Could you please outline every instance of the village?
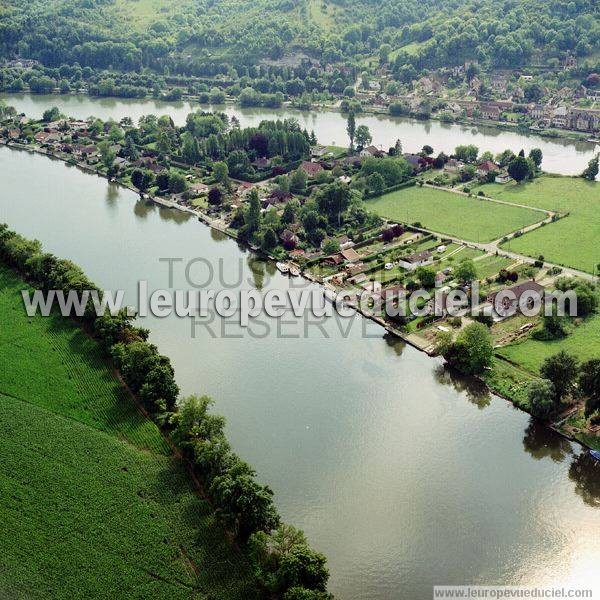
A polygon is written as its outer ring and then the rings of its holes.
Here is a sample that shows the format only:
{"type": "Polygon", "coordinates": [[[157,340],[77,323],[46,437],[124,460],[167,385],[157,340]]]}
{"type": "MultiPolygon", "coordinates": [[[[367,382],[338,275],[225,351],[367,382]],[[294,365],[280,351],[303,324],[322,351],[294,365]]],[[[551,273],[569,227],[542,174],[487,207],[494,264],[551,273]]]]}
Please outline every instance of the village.
{"type": "MultiPolygon", "coordinates": [[[[600,130],[600,93],[597,74],[591,74],[585,84],[576,85],[572,83],[554,89],[545,85],[545,72],[518,70],[505,70],[497,69],[486,73],[479,69],[478,64],[468,61],[464,65],[450,68],[441,68],[412,81],[407,85],[392,83],[389,69],[384,66],[378,68],[373,77],[367,76],[359,83],[355,97],[365,108],[376,111],[386,110],[393,114],[420,115],[426,117],[433,116],[447,122],[457,121],[486,123],[508,127],[520,127],[549,135],[556,135],[568,131],[594,135],[600,130]]],[[[571,69],[577,69],[577,58],[569,55],[557,69],[566,74],[571,69]]]]}
{"type": "MultiPolygon", "coordinates": [[[[226,146],[240,137],[240,148],[213,158],[205,153],[206,142],[203,138],[197,159],[190,165],[180,148],[188,144],[187,133],[156,117],[144,117],[137,128],[126,118],[120,122],[67,119],[53,109],[39,122],[22,115],[11,114],[1,122],[1,144],[59,158],[84,170],[109,178],[139,193],[141,202],[154,202],[166,209],[185,211],[276,262],[281,274],[304,277],[323,285],[325,297],[335,303],[337,297],[405,341],[431,355],[437,354],[439,336],[456,336],[476,320],[488,326],[498,351],[550,326],[542,314],[527,316],[521,313],[522,299],[533,293],[541,296],[570,280],[570,287],[593,284],[593,274],[511,251],[506,245],[525,234],[567,217],[567,213],[527,207],[518,208],[475,191],[479,186],[515,184],[510,172],[519,179],[534,178],[542,158],[533,152],[526,158],[508,150],[497,157],[469,146],[457,147],[454,155],[435,154],[429,145],[418,153],[403,152],[401,142],[386,150],[371,144],[349,148],[320,146],[311,134],[299,131],[296,123],[264,124],[248,132],[229,122],[222,129],[220,143],[226,146]],[[447,220],[443,226],[402,215],[403,200],[416,203],[416,212],[433,208],[439,196],[449,212],[456,210],[459,222],[473,220],[478,240],[467,229],[454,231],[447,220]],[[420,303],[418,314],[398,309],[410,291],[427,289],[433,298],[420,303]],[[463,292],[469,304],[449,313],[444,302],[456,292],[463,292]],[[509,317],[494,310],[496,296],[510,293],[509,317]],[[283,154],[274,154],[272,131],[289,137],[283,154]],[[292,156],[289,148],[297,133],[298,151],[292,156]],[[514,211],[520,211],[512,226],[514,211]],[[367,295],[367,304],[358,300],[367,295]]],[[[522,384],[522,374],[506,366],[498,392],[511,397],[522,384]]],[[[197,125],[225,118],[199,111],[197,125]]],[[[370,142],[370,134],[362,132],[363,139],[370,142]]]]}

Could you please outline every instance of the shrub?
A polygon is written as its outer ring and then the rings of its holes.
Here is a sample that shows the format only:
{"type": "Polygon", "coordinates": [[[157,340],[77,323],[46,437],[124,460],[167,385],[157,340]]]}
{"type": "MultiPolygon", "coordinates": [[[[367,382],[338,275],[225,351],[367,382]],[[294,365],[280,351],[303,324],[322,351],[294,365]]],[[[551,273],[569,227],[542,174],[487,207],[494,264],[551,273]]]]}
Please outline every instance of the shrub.
{"type": "Polygon", "coordinates": [[[528,400],[532,414],[537,417],[545,420],[553,418],[557,412],[557,405],[555,401],[556,395],[556,391],[552,382],[546,379],[530,382],[528,390],[528,400]]]}

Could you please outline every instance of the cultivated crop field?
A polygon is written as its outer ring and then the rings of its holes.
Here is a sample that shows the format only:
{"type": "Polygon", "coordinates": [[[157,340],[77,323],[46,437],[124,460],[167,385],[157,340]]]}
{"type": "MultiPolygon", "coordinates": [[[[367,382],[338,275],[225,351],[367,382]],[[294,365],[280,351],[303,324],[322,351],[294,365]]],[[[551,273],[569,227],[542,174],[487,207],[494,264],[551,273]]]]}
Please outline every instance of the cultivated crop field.
{"type": "Polygon", "coordinates": [[[479,200],[454,193],[431,188],[410,187],[399,190],[368,201],[366,205],[368,209],[385,218],[410,224],[420,222],[424,228],[475,242],[489,242],[526,226],[542,220],[543,214],[525,208],[515,207],[479,200]]]}
{"type": "Polygon", "coordinates": [[[531,182],[519,185],[511,183],[505,185],[495,184],[487,184],[480,187],[486,195],[505,201],[557,211],[562,213],[570,212],[569,216],[559,221],[526,234],[507,243],[504,247],[509,250],[534,257],[542,255],[549,261],[593,273],[596,264],[600,263],[600,247],[598,243],[600,236],[600,220],[598,211],[600,207],[600,183],[587,181],[581,178],[550,176],[545,175],[531,182]]]}
{"type": "Polygon", "coordinates": [[[72,323],[59,316],[27,318],[19,295],[24,283],[0,266],[0,516],[2,523],[0,530],[0,589],[4,598],[58,598],[97,597],[99,588],[105,598],[255,598],[256,594],[246,559],[231,547],[215,520],[211,506],[197,493],[181,461],[174,456],[154,424],[139,413],[102,358],[98,347],[72,323]]]}

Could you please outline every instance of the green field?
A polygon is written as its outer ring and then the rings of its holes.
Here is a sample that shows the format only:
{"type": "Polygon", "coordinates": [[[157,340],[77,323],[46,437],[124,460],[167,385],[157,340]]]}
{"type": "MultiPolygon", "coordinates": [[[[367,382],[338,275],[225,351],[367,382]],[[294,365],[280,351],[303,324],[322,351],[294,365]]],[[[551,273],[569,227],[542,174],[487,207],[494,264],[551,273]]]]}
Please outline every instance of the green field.
{"type": "Polygon", "coordinates": [[[505,258],[500,256],[491,255],[474,262],[477,271],[477,275],[479,279],[483,280],[489,277],[492,277],[498,274],[500,270],[508,267],[515,262],[514,260],[505,258]]]}
{"type": "Polygon", "coordinates": [[[140,414],[103,359],[98,346],[73,323],[59,316],[27,318],[19,295],[24,283],[0,266],[0,473],[0,544],[3,550],[0,560],[0,589],[6,598],[79,598],[83,597],[146,598],[252,598],[257,595],[245,557],[231,547],[216,521],[210,505],[199,495],[180,460],[176,459],[155,425],[140,414]]]}
{"type": "Polygon", "coordinates": [[[525,341],[497,349],[499,355],[522,366],[531,372],[537,374],[544,359],[563,350],[578,357],[582,362],[600,356],[600,315],[594,314],[573,329],[571,334],[562,339],[550,341],[539,341],[529,338],[525,341]]]}
{"type": "Polygon", "coordinates": [[[416,186],[399,190],[368,201],[366,205],[368,209],[387,219],[411,224],[419,221],[424,228],[475,242],[488,242],[500,238],[504,235],[541,220],[542,214],[524,208],[514,207],[483,201],[446,191],[430,188],[416,186]]]}
{"type": "Polygon", "coordinates": [[[557,211],[562,213],[570,212],[569,216],[557,222],[526,234],[507,243],[505,247],[515,252],[535,257],[542,255],[549,261],[589,272],[594,272],[594,268],[600,261],[600,219],[598,211],[600,207],[600,183],[587,181],[581,178],[550,176],[543,176],[529,183],[518,185],[513,183],[504,185],[496,184],[487,184],[480,187],[486,195],[506,201],[557,211]]]}

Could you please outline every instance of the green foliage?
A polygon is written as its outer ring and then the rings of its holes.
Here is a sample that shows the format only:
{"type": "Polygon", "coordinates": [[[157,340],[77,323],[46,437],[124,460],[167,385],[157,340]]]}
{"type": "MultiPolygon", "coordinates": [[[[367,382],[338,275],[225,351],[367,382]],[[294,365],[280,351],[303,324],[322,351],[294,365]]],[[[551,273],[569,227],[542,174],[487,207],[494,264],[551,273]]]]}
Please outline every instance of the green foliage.
{"type": "Polygon", "coordinates": [[[541,376],[553,383],[555,394],[555,398],[557,402],[561,400],[572,393],[574,384],[579,372],[579,366],[576,357],[562,350],[560,352],[547,358],[542,364],[540,371],[541,376]]]}
{"type": "Polygon", "coordinates": [[[355,141],[356,131],[356,124],[355,115],[353,111],[351,111],[348,116],[347,121],[347,128],[346,128],[350,142],[350,150],[353,150],[355,141]]]}
{"type": "Polygon", "coordinates": [[[361,167],[361,175],[367,177],[374,173],[380,174],[383,178],[387,187],[393,186],[406,180],[412,174],[412,169],[404,158],[400,157],[387,157],[381,158],[369,157],[363,160],[361,167]]]}
{"type": "MultiPolygon", "coordinates": [[[[91,314],[86,317],[105,346],[109,348],[111,356],[124,381],[160,425],[169,428],[172,438],[194,463],[198,473],[207,486],[219,518],[241,542],[246,542],[251,535],[258,532],[269,533],[279,525],[280,519],[272,501],[273,493],[269,488],[256,482],[253,469],[232,452],[224,434],[224,419],[207,413],[211,402],[208,398],[189,397],[176,406],[179,391],[169,359],[159,354],[156,347],[146,342],[147,332],[135,329],[124,312],[112,317],[107,314],[100,319],[91,314]]],[[[66,262],[41,253],[40,243],[27,241],[1,224],[0,229],[0,259],[16,267],[29,265],[29,271],[37,276],[46,287],[61,282],[69,289],[72,281],[75,290],[90,289],[91,285],[80,271],[66,262]]],[[[283,574],[281,592],[298,585],[323,591],[328,576],[325,566],[325,558],[304,546],[298,546],[280,563],[283,574]]],[[[251,205],[258,197],[254,189],[251,205]]]]}
{"type": "Polygon", "coordinates": [[[591,415],[596,411],[600,410],[600,359],[592,359],[582,364],[578,382],[578,389],[587,398],[585,411],[587,416],[591,415]]]}
{"type": "Polygon", "coordinates": [[[2,575],[3,587],[25,597],[74,598],[86,590],[95,595],[100,581],[104,593],[117,597],[134,596],[142,589],[150,590],[154,598],[187,599],[191,588],[204,590],[214,598],[256,598],[260,597],[245,555],[234,549],[216,522],[210,504],[198,494],[186,471],[154,423],[143,415],[117,378],[100,345],[72,321],[54,313],[49,318],[29,317],[22,310],[21,291],[26,285],[3,265],[0,269],[0,329],[3,335],[0,353],[4,367],[0,397],[0,452],[2,456],[0,512],[5,526],[0,529],[4,569],[2,575]]]}
{"type": "Polygon", "coordinates": [[[456,158],[460,160],[468,163],[475,162],[477,159],[479,151],[478,147],[474,145],[458,145],[455,150],[455,154],[456,158]]]}
{"type": "Polygon", "coordinates": [[[486,367],[491,366],[493,355],[493,348],[492,337],[488,329],[484,324],[475,322],[467,326],[458,334],[457,338],[453,343],[447,336],[438,341],[437,350],[446,360],[450,364],[465,374],[473,375],[482,373],[486,367]]]}
{"type": "Polygon", "coordinates": [[[355,136],[355,140],[357,147],[362,148],[370,145],[372,141],[372,137],[368,127],[365,125],[359,125],[356,129],[355,136]]]}
{"type": "Polygon", "coordinates": [[[594,158],[589,161],[587,168],[583,171],[582,176],[585,179],[589,181],[594,181],[599,173],[600,154],[597,154],[594,158]]]}
{"type": "Polygon", "coordinates": [[[60,113],[59,109],[55,106],[51,108],[46,110],[45,110],[42,117],[42,121],[47,122],[52,122],[58,120],[60,117],[60,113]]]}
{"type": "Polygon", "coordinates": [[[288,525],[281,525],[269,536],[262,532],[255,533],[250,539],[249,544],[254,564],[260,580],[266,589],[274,593],[284,593],[284,598],[329,598],[325,591],[329,575],[323,555],[311,550],[302,531],[288,525]]]}
{"type": "Polygon", "coordinates": [[[454,275],[457,279],[464,283],[472,281],[477,278],[477,269],[473,260],[471,259],[466,259],[461,261],[455,270],[454,275]]]}
{"type": "Polygon", "coordinates": [[[436,272],[432,269],[425,267],[418,267],[415,272],[416,276],[423,287],[428,289],[434,287],[435,285],[436,272]]]}
{"type": "Polygon", "coordinates": [[[558,406],[556,400],[556,391],[552,382],[549,379],[533,380],[529,385],[527,397],[530,408],[533,415],[541,419],[548,420],[553,418],[557,415],[558,406]]]}
{"type": "Polygon", "coordinates": [[[267,227],[264,231],[261,245],[262,251],[269,252],[277,246],[278,242],[277,234],[272,227],[267,227]]]}
{"type": "Polygon", "coordinates": [[[212,166],[213,171],[213,175],[216,181],[225,185],[228,181],[229,171],[228,163],[221,161],[215,161],[212,166]]]}
{"type": "Polygon", "coordinates": [[[512,159],[508,165],[508,172],[511,177],[518,183],[532,176],[531,164],[525,157],[521,156],[517,156],[512,159]]]}
{"type": "Polygon", "coordinates": [[[542,163],[543,158],[543,154],[541,150],[542,149],[536,148],[532,148],[529,153],[529,157],[534,163],[537,169],[539,169],[542,163]]]}
{"type": "Polygon", "coordinates": [[[290,191],[297,193],[303,192],[306,190],[308,178],[306,172],[302,169],[297,169],[291,173],[289,180],[290,191]]]}
{"type": "Polygon", "coordinates": [[[386,185],[385,179],[383,177],[380,172],[374,172],[367,176],[367,186],[369,191],[372,196],[379,196],[385,191],[386,185]]]}
{"type": "Polygon", "coordinates": [[[332,238],[327,238],[323,243],[322,248],[323,252],[327,255],[331,255],[336,253],[340,251],[340,244],[336,239],[332,238]]]}

